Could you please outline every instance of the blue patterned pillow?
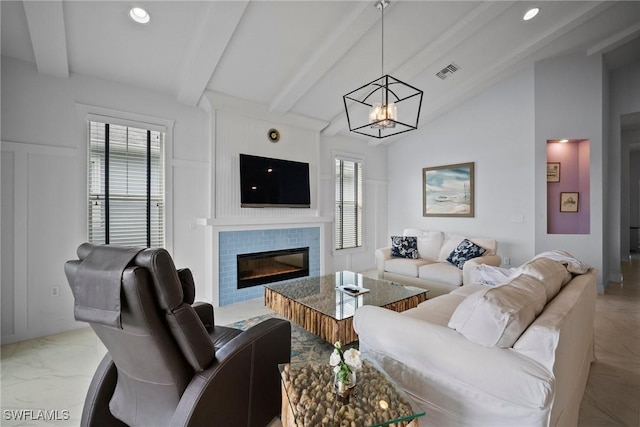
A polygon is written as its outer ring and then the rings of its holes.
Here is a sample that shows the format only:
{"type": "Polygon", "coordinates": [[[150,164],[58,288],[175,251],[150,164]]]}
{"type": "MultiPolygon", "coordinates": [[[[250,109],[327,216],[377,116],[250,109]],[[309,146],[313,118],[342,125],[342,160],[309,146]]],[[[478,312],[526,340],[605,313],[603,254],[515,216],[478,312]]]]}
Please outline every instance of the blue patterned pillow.
{"type": "Polygon", "coordinates": [[[486,250],[467,239],[464,239],[451,253],[446,260],[448,261],[460,269],[462,269],[465,262],[473,258],[481,256],[486,250]]]}
{"type": "Polygon", "coordinates": [[[419,254],[417,248],[417,237],[395,236],[391,236],[391,240],[392,244],[391,249],[391,255],[395,257],[400,257],[412,259],[419,259],[419,254]]]}

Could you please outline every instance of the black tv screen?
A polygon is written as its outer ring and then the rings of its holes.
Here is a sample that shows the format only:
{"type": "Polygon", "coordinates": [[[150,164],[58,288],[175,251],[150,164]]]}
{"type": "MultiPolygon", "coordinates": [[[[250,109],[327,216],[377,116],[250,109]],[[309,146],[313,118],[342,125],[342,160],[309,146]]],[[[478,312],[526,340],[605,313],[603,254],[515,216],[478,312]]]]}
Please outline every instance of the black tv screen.
{"type": "Polygon", "coordinates": [[[240,154],[241,207],[285,207],[310,208],[309,164],[307,163],[262,157],[244,154],[240,154]]]}

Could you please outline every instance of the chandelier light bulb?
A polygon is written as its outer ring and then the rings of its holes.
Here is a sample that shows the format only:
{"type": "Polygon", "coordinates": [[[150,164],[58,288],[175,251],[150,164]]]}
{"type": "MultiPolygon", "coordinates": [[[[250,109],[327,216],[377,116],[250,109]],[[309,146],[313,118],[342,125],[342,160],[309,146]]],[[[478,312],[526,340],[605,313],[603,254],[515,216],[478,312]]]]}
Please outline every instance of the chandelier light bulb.
{"type": "Polygon", "coordinates": [[[395,122],[397,119],[397,108],[395,103],[391,102],[385,106],[381,103],[374,103],[370,111],[369,116],[369,122],[372,128],[384,129],[385,128],[394,128],[396,124],[395,122]]]}

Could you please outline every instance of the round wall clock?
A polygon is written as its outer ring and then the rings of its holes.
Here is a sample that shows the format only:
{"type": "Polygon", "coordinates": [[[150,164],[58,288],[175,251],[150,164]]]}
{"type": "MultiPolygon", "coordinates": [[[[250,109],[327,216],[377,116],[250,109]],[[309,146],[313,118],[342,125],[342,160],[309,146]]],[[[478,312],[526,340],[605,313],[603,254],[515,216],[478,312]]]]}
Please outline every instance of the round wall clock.
{"type": "Polygon", "coordinates": [[[268,130],[268,139],[272,142],[274,143],[279,141],[280,137],[280,133],[277,129],[273,128],[268,130]]]}

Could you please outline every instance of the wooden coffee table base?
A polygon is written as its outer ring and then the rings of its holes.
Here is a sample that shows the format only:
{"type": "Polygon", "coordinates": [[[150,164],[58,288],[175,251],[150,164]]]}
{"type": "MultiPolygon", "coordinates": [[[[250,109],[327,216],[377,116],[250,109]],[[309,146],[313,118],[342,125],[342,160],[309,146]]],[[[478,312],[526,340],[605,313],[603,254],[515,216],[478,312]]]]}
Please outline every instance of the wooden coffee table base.
{"type": "MultiPolygon", "coordinates": [[[[342,320],[338,320],[322,313],[296,301],[286,297],[268,288],[265,288],[265,305],[277,313],[294,322],[301,326],[308,331],[322,338],[332,344],[337,341],[346,344],[356,341],[358,337],[353,328],[353,316],[342,320]]],[[[427,292],[400,300],[383,306],[385,308],[399,312],[413,308],[427,299],[427,292]]]]}

